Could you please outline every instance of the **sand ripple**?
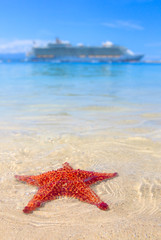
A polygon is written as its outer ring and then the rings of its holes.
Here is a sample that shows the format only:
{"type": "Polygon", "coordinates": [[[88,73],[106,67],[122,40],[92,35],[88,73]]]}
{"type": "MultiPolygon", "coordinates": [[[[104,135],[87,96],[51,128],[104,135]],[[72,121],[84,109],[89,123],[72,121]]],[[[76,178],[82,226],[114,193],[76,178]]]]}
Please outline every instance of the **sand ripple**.
{"type": "Polygon", "coordinates": [[[161,184],[159,180],[154,178],[149,180],[150,179],[143,178],[141,183],[138,189],[139,201],[139,205],[140,209],[138,213],[142,215],[145,214],[153,215],[158,214],[159,214],[160,210],[159,205],[161,193],[161,184]]]}

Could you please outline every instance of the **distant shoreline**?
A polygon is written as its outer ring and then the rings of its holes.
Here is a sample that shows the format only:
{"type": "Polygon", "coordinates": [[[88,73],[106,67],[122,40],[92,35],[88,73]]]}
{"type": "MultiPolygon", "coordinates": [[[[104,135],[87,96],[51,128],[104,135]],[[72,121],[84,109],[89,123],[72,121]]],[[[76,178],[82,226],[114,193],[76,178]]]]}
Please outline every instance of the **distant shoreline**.
{"type": "Polygon", "coordinates": [[[75,64],[143,64],[141,63],[146,64],[161,64],[161,60],[148,60],[137,62],[60,62],[44,61],[31,61],[24,59],[0,59],[0,64],[7,63],[51,63],[55,64],[53,63],[63,64],[61,63],[65,64],[69,63],[70,64],[74,63],[75,64]]]}

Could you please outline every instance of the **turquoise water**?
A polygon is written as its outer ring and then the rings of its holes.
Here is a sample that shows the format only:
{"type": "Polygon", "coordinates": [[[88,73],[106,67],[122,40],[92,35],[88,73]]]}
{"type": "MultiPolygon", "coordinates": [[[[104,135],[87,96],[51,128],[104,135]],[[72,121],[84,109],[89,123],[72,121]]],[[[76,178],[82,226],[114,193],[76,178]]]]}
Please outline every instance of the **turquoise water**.
{"type": "Polygon", "coordinates": [[[106,128],[126,128],[126,120],[140,120],[135,126],[141,124],[145,126],[151,126],[157,129],[161,122],[161,109],[161,65],[157,64],[63,64],[42,63],[40,64],[30,63],[11,63],[9,64],[0,64],[0,105],[1,123],[10,126],[18,126],[24,129],[39,129],[41,126],[41,131],[53,130],[59,133],[76,132],[76,133],[103,129],[106,128]],[[142,114],[156,114],[145,121],[142,114]],[[119,121],[120,119],[125,121],[120,125],[119,121]]]}

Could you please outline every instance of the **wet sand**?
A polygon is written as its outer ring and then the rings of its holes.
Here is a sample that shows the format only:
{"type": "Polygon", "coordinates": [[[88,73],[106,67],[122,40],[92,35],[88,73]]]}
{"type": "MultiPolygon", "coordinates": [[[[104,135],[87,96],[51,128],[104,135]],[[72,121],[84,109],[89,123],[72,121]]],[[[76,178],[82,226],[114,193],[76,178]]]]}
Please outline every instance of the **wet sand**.
{"type": "MultiPolygon", "coordinates": [[[[0,213],[0,240],[8,239],[13,240],[25,239],[36,240],[44,239],[48,240],[57,239],[124,239],[144,239],[159,240],[161,235],[160,229],[161,215],[159,210],[161,191],[160,166],[161,150],[161,143],[157,138],[160,132],[152,132],[148,130],[152,137],[145,137],[145,132],[148,129],[134,128],[134,121],[123,121],[125,125],[130,124],[128,131],[104,129],[93,133],[85,134],[62,134],[54,137],[53,133],[49,135],[45,134],[37,134],[34,129],[24,132],[18,128],[10,129],[1,125],[2,131],[0,143],[0,180],[1,184],[0,213]],[[31,214],[24,214],[22,211],[36,191],[36,187],[19,182],[14,177],[15,174],[24,175],[22,174],[30,175],[37,174],[59,168],[65,161],[69,162],[73,168],[104,172],[119,172],[119,177],[93,185],[92,188],[100,197],[104,201],[108,203],[110,210],[106,211],[102,211],[95,206],[81,202],[76,199],[64,198],[49,202],[31,214]],[[153,138],[155,133],[155,141],[153,138]]],[[[149,118],[152,115],[147,115],[143,117],[149,118]]]]}

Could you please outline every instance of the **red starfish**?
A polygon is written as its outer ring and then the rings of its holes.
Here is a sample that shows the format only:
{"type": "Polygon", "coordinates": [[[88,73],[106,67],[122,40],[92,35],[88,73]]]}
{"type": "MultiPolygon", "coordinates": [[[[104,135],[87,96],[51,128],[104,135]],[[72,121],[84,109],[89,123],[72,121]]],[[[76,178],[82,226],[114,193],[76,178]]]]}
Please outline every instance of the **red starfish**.
{"type": "Polygon", "coordinates": [[[102,180],[112,178],[118,175],[115,173],[96,173],[98,172],[79,170],[81,169],[74,170],[67,162],[63,164],[63,168],[61,168],[55,171],[55,170],[35,176],[21,176],[15,175],[16,179],[26,182],[32,185],[38,186],[38,190],[36,194],[35,194],[33,198],[24,209],[24,213],[29,213],[36,209],[36,208],[40,207],[41,203],[51,200],[53,200],[61,196],[65,196],[78,198],[81,201],[87,202],[95,205],[99,208],[103,210],[108,209],[108,205],[100,200],[100,198],[91,190],[90,185],[102,180]]]}

